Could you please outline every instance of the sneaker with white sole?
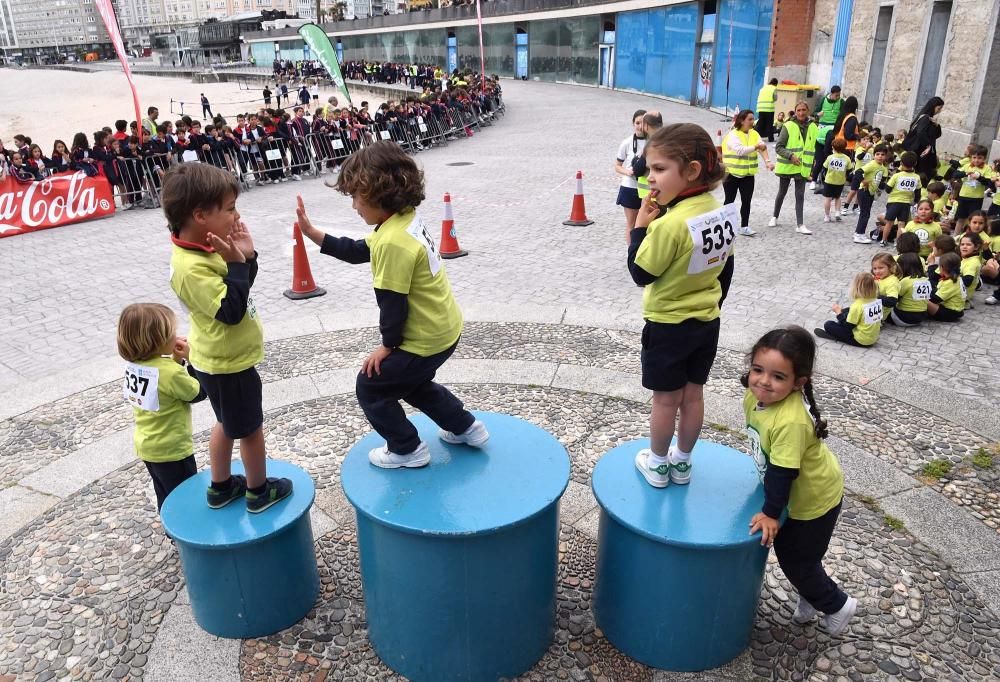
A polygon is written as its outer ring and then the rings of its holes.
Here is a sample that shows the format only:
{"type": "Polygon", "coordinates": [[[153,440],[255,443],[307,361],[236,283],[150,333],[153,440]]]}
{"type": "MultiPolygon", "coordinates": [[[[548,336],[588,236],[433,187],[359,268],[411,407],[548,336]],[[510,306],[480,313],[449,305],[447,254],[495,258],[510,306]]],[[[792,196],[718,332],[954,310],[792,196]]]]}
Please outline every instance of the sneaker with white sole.
{"type": "Polygon", "coordinates": [[[301,181],[302,179],[300,174],[293,174],[291,177],[293,181],[301,181]]]}
{"type": "Polygon", "coordinates": [[[814,233],[804,225],[797,226],[795,232],[798,234],[807,235],[811,235],[814,233]]]}
{"type": "Polygon", "coordinates": [[[426,442],[421,441],[417,448],[409,454],[401,455],[391,452],[386,444],[369,452],[369,462],[378,467],[387,469],[404,468],[417,468],[425,466],[430,462],[430,451],[426,442]]]}
{"type": "Polygon", "coordinates": [[[824,626],[827,632],[832,636],[839,636],[847,629],[849,622],[854,615],[858,605],[857,599],[849,596],[844,606],[836,613],[825,615],[822,620],[824,626]]]}
{"type": "Polygon", "coordinates": [[[840,209],[840,215],[842,216],[847,216],[849,211],[847,207],[842,207],[841,211],[840,209]]]}
{"type": "Polygon", "coordinates": [[[439,438],[444,441],[451,444],[464,444],[474,447],[480,447],[488,441],[490,435],[485,426],[480,420],[475,420],[467,430],[460,434],[456,434],[443,429],[439,429],[439,438]]]}
{"type": "Polygon", "coordinates": [[[814,182],[810,182],[808,185],[808,189],[811,190],[815,190],[816,188],[816,183],[814,182]]]}
{"type": "Polygon", "coordinates": [[[647,458],[653,454],[651,450],[647,448],[639,451],[635,458],[635,466],[640,472],[651,486],[658,488],[664,488],[668,486],[671,479],[669,473],[671,468],[668,464],[664,464],[654,467],[650,467],[647,458]]]}
{"type": "Polygon", "coordinates": [[[799,624],[804,624],[809,622],[815,618],[820,613],[800,595],[796,609],[792,617],[793,621],[799,624]]]}
{"type": "Polygon", "coordinates": [[[992,306],[998,304],[998,300],[995,296],[991,295],[985,299],[984,304],[992,306]]]}
{"type": "Polygon", "coordinates": [[[857,234],[855,233],[853,237],[853,242],[856,244],[871,244],[872,240],[862,234],[857,234]]]}
{"type": "Polygon", "coordinates": [[[777,225],[777,218],[775,217],[771,217],[768,222],[767,225],[769,227],[776,227],[777,225]]]}
{"type": "Polygon", "coordinates": [[[757,232],[748,226],[739,228],[739,234],[743,236],[754,236],[757,232]]]}
{"type": "Polygon", "coordinates": [[[675,446],[671,446],[668,450],[667,458],[669,463],[669,473],[671,482],[681,485],[685,485],[690,482],[691,474],[691,469],[690,456],[687,458],[680,458],[677,454],[677,450],[675,446]]]}
{"type": "Polygon", "coordinates": [[[823,222],[826,223],[830,223],[832,220],[830,215],[825,215],[823,219],[823,222]]]}

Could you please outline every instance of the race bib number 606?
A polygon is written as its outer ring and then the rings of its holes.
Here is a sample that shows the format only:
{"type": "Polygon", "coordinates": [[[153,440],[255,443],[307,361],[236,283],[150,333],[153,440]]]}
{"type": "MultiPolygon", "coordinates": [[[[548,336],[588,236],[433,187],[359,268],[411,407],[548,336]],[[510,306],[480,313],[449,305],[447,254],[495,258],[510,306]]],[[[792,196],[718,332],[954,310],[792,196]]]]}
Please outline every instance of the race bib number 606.
{"type": "Polygon", "coordinates": [[[728,204],[717,209],[686,220],[693,247],[687,272],[689,274],[698,274],[723,265],[731,252],[736,233],[735,227],[738,216],[735,204],[728,204]]]}

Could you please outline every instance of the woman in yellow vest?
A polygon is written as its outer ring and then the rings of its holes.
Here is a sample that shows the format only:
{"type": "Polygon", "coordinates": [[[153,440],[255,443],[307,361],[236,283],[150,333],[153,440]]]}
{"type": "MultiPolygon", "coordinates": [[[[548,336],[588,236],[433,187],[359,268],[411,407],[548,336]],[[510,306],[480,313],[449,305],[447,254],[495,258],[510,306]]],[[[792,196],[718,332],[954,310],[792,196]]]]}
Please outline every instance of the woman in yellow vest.
{"type": "Polygon", "coordinates": [[[801,100],[794,109],[794,116],[782,127],[775,149],[777,160],[775,171],[779,178],[779,188],[776,198],[772,217],[768,223],[768,227],[775,227],[782,204],[790,184],[794,181],[795,189],[796,233],[810,236],[813,232],[805,226],[803,217],[805,188],[812,168],[818,131],[816,124],[810,118],[809,106],[801,100]]]}
{"type": "Polygon", "coordinates": [[[739,234],[752,237],[756,232],[750,228],[749,222],[751,203],[758,164],[758,154],[762,156],[768,169],[773,171],[774,165],[769,159],[766,145],[762,142],[760,134],[754,128],[754,113],[748,109],[743,109],[736,115],[733,127],[722,141],[723,158],[727,175],[723,183],[725,204],[734,203],[738,191],[740,195],[741,205],[741,225],[739,234]]]}
{"type": "Polygon", "coordinates": [[[767,137],[769,142],[774,142],[774,115],[776,104],[778,78],[771,78],[767,85],[763,86],[759,92],[757,104],[757,122],[755,128],[760,137],[767,137]]]}

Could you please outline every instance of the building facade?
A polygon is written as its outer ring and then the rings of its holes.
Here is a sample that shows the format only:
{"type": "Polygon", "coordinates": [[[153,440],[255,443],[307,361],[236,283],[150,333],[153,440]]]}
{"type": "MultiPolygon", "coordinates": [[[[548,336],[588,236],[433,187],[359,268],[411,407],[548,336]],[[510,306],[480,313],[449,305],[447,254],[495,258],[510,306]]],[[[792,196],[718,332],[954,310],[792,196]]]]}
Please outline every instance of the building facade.
{"type": "Polygon", "coordinates": [[[86,53],[96,52],[103,58],[109,58],[115,55],[106,30],[92,0],[16,0],[8,5],[13,27],[16,32],[19,50],[25,63],[34,64],[54,63],[68,59],[82,59],[86,53]]]}
{"type": "Polygon", "coordinates": [[[13,14],[11,8],[11,0],[0,0],[0,59],[0,63],[5,64],[15,61],[14,54],[19,54],[17,34],[13,19],[13,14]]]}

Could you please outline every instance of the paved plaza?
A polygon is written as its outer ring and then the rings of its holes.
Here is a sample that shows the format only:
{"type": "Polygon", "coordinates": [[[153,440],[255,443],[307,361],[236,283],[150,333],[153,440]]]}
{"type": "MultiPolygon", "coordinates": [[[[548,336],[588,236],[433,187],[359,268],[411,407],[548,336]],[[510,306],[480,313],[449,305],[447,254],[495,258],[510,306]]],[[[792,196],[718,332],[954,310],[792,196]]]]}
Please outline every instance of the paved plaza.
{"type": "MultiPolygon", "coordinates": [[[[833,640],[814,625],[791,622],[796,595],[771,557],[750,648],[725,668],[693,675],[658,672],[628,659],[608,642],[595,624],[591,604],[599,513],[589,485],[592,469],[603,452],[646,433],[651,395],[639,383],[640,293],[628,276],[613,160],[635,108],[660,109],[666,121],[694,121],[713,131],[726,127],[714,113],[637,95],[539,83],[504,82],[508,115],[476,136],[419,154],[429,188],[423,216],[436,225],[444,192],[452,194],[459,239],[472,255],[446,264],[468,324],[458,349],[440,375],[472,409],[511,413],[551,431],[567,449],[572,463],[570,485],[562,501],[556,634],[549,651],[521,680],[962,680],[1000,679],[1000,415],[1000,378],[991,366],[1000,344],[991,330],[1000,311],[977,303],[960,324],[884,331],[876,348],[862,349],[821,342],[817,400],[830,424],[830,446],[841,459],[849,495],[826,562],[835,579],[862,602],[847,634],[833,640]],[[589,227],[565,227],[577,169],[584,170],[589,227]]],[[[401,680],[377,658],[368,640],[353,514],[340,486],[339,471],[348,449],[370,430],[354,399],[354,374],[379,337],[368,267],[351,267],[310,250],[313,273],[329,295],[296,303],[281,296],[291,277],[290,228],[299,191],[315,224],[336,234],[365,234],[349,200],[314,179],[254,189],[238,200],[262,258],[253,294],[267,334],[266,360],[261,366],[269,456],[295,463],[311,473],[318,491],[312,519],[322,594],[303,621],[271,637],[244,641],[213,638],[195,625],[176,551],[163,534],[146,472],[131,450],[131,412],[121,401],[114,323],[124,304],[145,299],[178,306],[167,282],[169,239],[161,213],[134,210],[108,220],[0,239],[0,682],[59,679],[204,680],[401,680]]],[[[778,183],[767,172],[759,176],[752,221],[759,235],[739,241],[733,289],[724,307],[721,346],[707,391],[704,437],[746,452],[739,380],[747,348],[765,330],[784,322],[818,326],[878,248],[850,244],[851,223],[823,225],[820,198],[807,195],[807,221],[815,236],[795,236],[790,197],[777,228],[764,228],[778,183]]],[[[210,406],[195,405],[196,458],[205,467],[210,406]]]]}

